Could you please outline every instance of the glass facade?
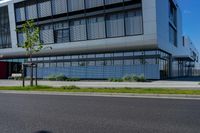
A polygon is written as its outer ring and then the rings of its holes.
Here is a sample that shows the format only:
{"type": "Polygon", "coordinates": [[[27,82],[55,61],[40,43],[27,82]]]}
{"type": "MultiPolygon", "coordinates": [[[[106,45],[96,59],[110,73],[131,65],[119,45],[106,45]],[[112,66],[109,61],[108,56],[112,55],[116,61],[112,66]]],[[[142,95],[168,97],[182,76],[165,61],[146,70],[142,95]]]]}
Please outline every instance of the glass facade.
{"type": "Polygon", "coordinates": [[[10,27],[10,25],[8,13],[8,7],[6,6],[4,7],[0,7],[0,49],[9,48],[13,47],[11,45],[10,27]]]}
{"type": "Polygon", "coordinates": [[[96,39],[105,38],[106,36],[105,27],[105,23],[104,19],[106,19],[102,16],[98,16],[96,17],[92,17],[88,19],[87,20],[87,29],[88,37],[89,41],[91,39],[96,39]]]}
{"type": "MultiPolygon", "coordinates": [[[[37,10],[37,5],[35,4],[31,4],[34,2],[30,3],[32,2],[26,4],[30,4],[25,7],[26,20],[36,19],[38,17],[37,10]]],[[[16,14],[16,15],[18,19],[18,14],[16,14]]],[[[19,14],[22,15],[22,13],[19,14]]]]}
{"type": "MultiPolygon", "coordinates": [[[[89,75],[91,71],[94,75],[96,74],[97,75],[92,78],[100,79],[112,77],[116,77],[112,74],[107,74],[106,71],[102,71],[103,77],[101,74],[97,77],[99,68],[100,69],[112,71],[116,70],[124,70],[124,72],[121,72],[121,76],[123,76],[129,73],[129,74],[133,74],[134,73],[140,75],[142,74],[150,77],[150,75],[152,71],[152,69],[155,69],[155,74],[151,74],[153,75],[157,74],[157,77],[160,77],[164,79],[169,77],[169,61],[170,55],[161,51],[157,50],[153,50],[151,51],[141,51],[123,52],[103,53],[93,54],[73,55],[69,55],[45,57],[41,57],[33,58],[33,61],[38,64],[38,69],[39,71],[45,69],[52,70],[50,69],[56,70],[57,73],[61,73],[66,74],[62,72],[62,68],[68,75],[69,73],[65,71],[68,70],[75,72],[77,77],[82,75],[84,73],[88,73],[88,76],[89,75]],[[107,75],[105,78],[105,74],[107,75]]],[[[15,60],[17,59],[12,59],[8,61],[11,62],[18,62],[22,61],[23,59],[15,60]]],[[[25,59],[23,60],[25,61],[31,61],[28,59],[29,60],[25,59]]]]}
{"type": "Polygon", "coordinates": [[[51,1],[49,0],[41,0],[40,4],[39,2],[38,5],[38,14],[40,18],[43,17],[51,16],[52,15],[51,6],[51,1]]]}
{"type": "MultiPolygon", "coordinates": [[[[48,23],[46,24],[40,25],[40,38],[42,43],[45,44],[63,43],[70,42],[89,40],[108,38],[115,37],[131,36],[143,34],[143,32],[142,15],[141,10],[132,10],[134,11],[130,11],[123,13],[117,13],[102,15],[97,15],[99,16],[85,18],[75,19],[52,23],[48,23]]],[[[18,33],[18,43],[20,44],[22,43],[24,38],[22,33],[18,33]]]]}
{"type": "Polygon", "coordinates": [[[118,6],[122,6],[123,1],[126,5],[135,3],[134,1],[130,0],[39,0],[41,1],[33,0],[29,0],[19,3],[15,4],[15,10],[16,8],[15,14],[16,12],[16,18],[17,22],[20,22],[26,20],[35,19],[45,17],[52,15],[56,15],[68,13],[75,12],[87,9],[95,8],[96,7],[109,6],[115,4],[121,4],[118,6]]]}
{"type": "Polygon", "coordinates": [[[173,61],[172,65],[173,69],[172,76],[175,77],[184,77],[188,76],[199,75],[199,70],[198,73],[194,73],[195,67],[194,69],[195,63],[192,61],[188,61],[181,59],[177,59],[173,61]]]}
{"type": "Polygon", "coordinates": [[[124,27],[124,14],[122,13],[117,13],[115,14],[111,14],[107,15],[106,19],[106,23],[107,27],[106,25],[107,35],[109,37],[117,37],[124,36],[125,33],[124,30],[125,32],[124,27]]]}
{"type": "Polygon", "coordinates": [[[69,33],[69,23],[67,22],[62,22],[58,23],[55,23],[54,26],[54,43],[62,43],[69,42],[70,39],[69,36],[70,38],[69,33]]]}
{"type": "Polygon", "coordinates": [[[52,0],[52,5],[53,15],[55,15],[65,13],[68,11],[68,7],[67,9],[68,5],[66,0],[52,0]]]}
{"type": "Polygon", "coordinates": [[[142,12],[139,10],[135,10],[137,11],[128,11],[125,15],[125,21],[126,27],[125,25],[126,29],[126,35],[134,35],[141,34],[143,33],[142,24],[143,23],[142,20],[142,12]]]}
{"type": "Polygon", "coordinates": [[[71,36],[70,40],[73,41],[78,41],[87,40],[86,29],[86,19],[78,19],[80,20],[75,20],[70,22],[70,38],[71,36]]]}
{"type": "Polygon", "coordinates": [[[169,25],[169,42],[175,46],[177,47],[177,32],[175,28],[173,26],[169,25]]]}
{"type": "Polygon", "coordinates": [[[69,13],[70,12],[86,9],[85,8],[85,1],[83,0],[68,0],[69,13]]]}
{"type": "MultiPolygon", "coordinates": [[[[60,1],[52,0],[43,0],[39,1],[31,0],[15,4],[15,10],[17,27],[22,25],[25,20],[33,19],[38,22],[40,29],[40,39],[43,44],[51,44],[72,42],[99,39],[115,37],[121,37],[126,36],[143,34],[143,25],[141,4],[138,8],[134,7],[128,10],[117,12],[109,13],[96,13],[100,10],[107,10],[95,8],[108,5],[110,9],[110,5],[114,9],[116,5],[124,2],[131,5],[138,4],[129,0],[94,0],[58,0],[60,1]],[[83,17],[83,15],[86,15],[87,9],[95,9],[90,11],[91,15],[87,15],[87,17],[83,17]],[[62,21],[58,21],[61,17],[62,21]],[[76,12],[80,10],[82,12],[76,12]],[[56,16],[60,14],[62,16],[56,16]],[[78,15],[78,17],[76,16],[73,15],[78,15]]],[[[24,35],[23,33],[18,33],[18,45],[21,46],[23,45],[24,35]]]]}
{"type": "Polygon", "coordinates": [[[50,44],[54,43],[54,39],[53,26],[52,24],[47,24],[49,25],[42,25],[40,28],[40,39],[43,44],[50,44]]]}
{"type": "Polygon", "coordinates": [[[17,14],[16,19],[17,22],[24,21],[26,20],[25,15],[25,8],[24,7],[20,7],[15,10],[16,14],[17,14]]]}
{"type": "Polygon", "coordinates": [[[86,3],[86,8],[92,8],[102,6],[104,5],[104,0],[87,0],[85,1],[86,3]]]}
{"type": "MultiPolygon", "coordinates": [[[[102,53],[94,54],[72,55],[55,56],[45,57],[41,57],[33,58],[33,61],[38,64],[38,68],[39,78],[43,78],[53,73],[60,73],[64,74],[69,77],[86,78],[98,79],[116,77],[122,77],[128,74],[144,75],[147,78],[154,79],[160,78],[164,79],[169,77],[169,61],[170,55],[161,51],[155,50],[150,51],[142,51],[124,52],[102,53]]],[[[9,62],[25,62],[30,61],[29,59],[10,59],[9,62]]]]}
{"type": "Polygon", "coordinates": [[[177,8],[176,10],[176,5],[174,4],[172,0],[169,0],[169,18],[172,23],[176,26],[177,22],[177,10],[176,12],[177,8]]]}
{"type": "Polygon", "coordinates": [[[169,0],[169,42],[175,46],[176,48],[177,46],[177,10],[175,5],[172,0],[169,0]]]}

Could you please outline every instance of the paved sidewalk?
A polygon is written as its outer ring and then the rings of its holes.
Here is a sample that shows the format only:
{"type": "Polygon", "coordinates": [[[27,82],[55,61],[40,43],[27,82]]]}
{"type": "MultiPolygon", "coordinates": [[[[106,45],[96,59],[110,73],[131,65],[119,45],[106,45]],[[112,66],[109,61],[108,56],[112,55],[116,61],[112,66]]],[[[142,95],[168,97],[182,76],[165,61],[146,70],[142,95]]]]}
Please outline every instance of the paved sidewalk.
{"type": "MultiPolygon", "coordinates": [[[[200,87],[199,82],[195,81],[157,81],[140,83],[136,82],[116,82],[98,81],[80,81],[76,82],[58,81],[38,81],[38,85],[43,85],[57,87],[66,86],[70,86],[87,87],[106,88],[118,88],[122,87],[139,88],[168,88],[185,89],[200,89],[200,87]]],[[[11,80],[0,80],[0,86],[21,86],[22,82],[21,81],[11,80]]],[[[26,81],[26,84],[29,85],[29,81],[26,81]]]]}
{"type": "Polygon", "coordinates": [[[78,96],[95,97],[113,97],[130,98],[140,98],[157,99],[177,99],[184,100],[182,99],[189,100],[200,100],[200,95],[196,95],[178,94],[143,94],[125,93],[106,93],[84,92],[58,92],[40,91],[21,91],[9,90],[11,91],[5,90],[0,90],[0,94],[16,94],[33,95],[44,95],[61,96],[78,96]]]}

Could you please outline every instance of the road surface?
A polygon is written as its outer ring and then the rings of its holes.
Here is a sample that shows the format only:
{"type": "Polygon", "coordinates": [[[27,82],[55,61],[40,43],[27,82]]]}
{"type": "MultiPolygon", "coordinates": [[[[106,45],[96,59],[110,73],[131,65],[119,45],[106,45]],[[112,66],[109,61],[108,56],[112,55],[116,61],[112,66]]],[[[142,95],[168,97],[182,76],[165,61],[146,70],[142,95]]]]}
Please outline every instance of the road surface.
{"type": "Polygon", "coordinates": [[[73,96],[44,95],[6,94],[0,94],[0,132],[3,133],[195,133],[200,132],[200,100],[186,100],[164,99],[134,98],[106,97],[73,96]]]}

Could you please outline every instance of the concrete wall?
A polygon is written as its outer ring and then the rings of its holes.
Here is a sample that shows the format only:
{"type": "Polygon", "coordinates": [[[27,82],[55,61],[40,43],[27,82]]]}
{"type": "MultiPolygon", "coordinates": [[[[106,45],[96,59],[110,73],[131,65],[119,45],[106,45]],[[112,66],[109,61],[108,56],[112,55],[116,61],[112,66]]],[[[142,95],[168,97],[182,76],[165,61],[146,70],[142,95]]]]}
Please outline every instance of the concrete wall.
{"type": "Polygon", "coordinates": [[[156,7],[157,25],[157,31],[158,43],[158,47],[163,50],[172,54],[172,55],[176,54],[180,52],[183,52],[182,45],[182,22],[181,13],[179,7],[177,6],[177,40],[177,47],[170,43],[169,40],[169,0],[156,0],[156,7]]]}

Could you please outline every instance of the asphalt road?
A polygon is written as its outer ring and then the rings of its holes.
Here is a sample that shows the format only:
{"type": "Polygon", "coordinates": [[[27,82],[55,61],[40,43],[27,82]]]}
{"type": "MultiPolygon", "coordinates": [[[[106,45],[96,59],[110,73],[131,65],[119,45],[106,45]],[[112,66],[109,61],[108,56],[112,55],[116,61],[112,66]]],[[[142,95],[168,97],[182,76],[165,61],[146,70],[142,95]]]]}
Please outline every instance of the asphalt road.
{"type": "Polygon", "coordinates": [[[196,100],[149,99],[139,98],[127,98],[105,97],[64,96],[46,95],[34,95],[12,94],[0,94],[0,133],[200,133],[200,101],[196,100]]]}

